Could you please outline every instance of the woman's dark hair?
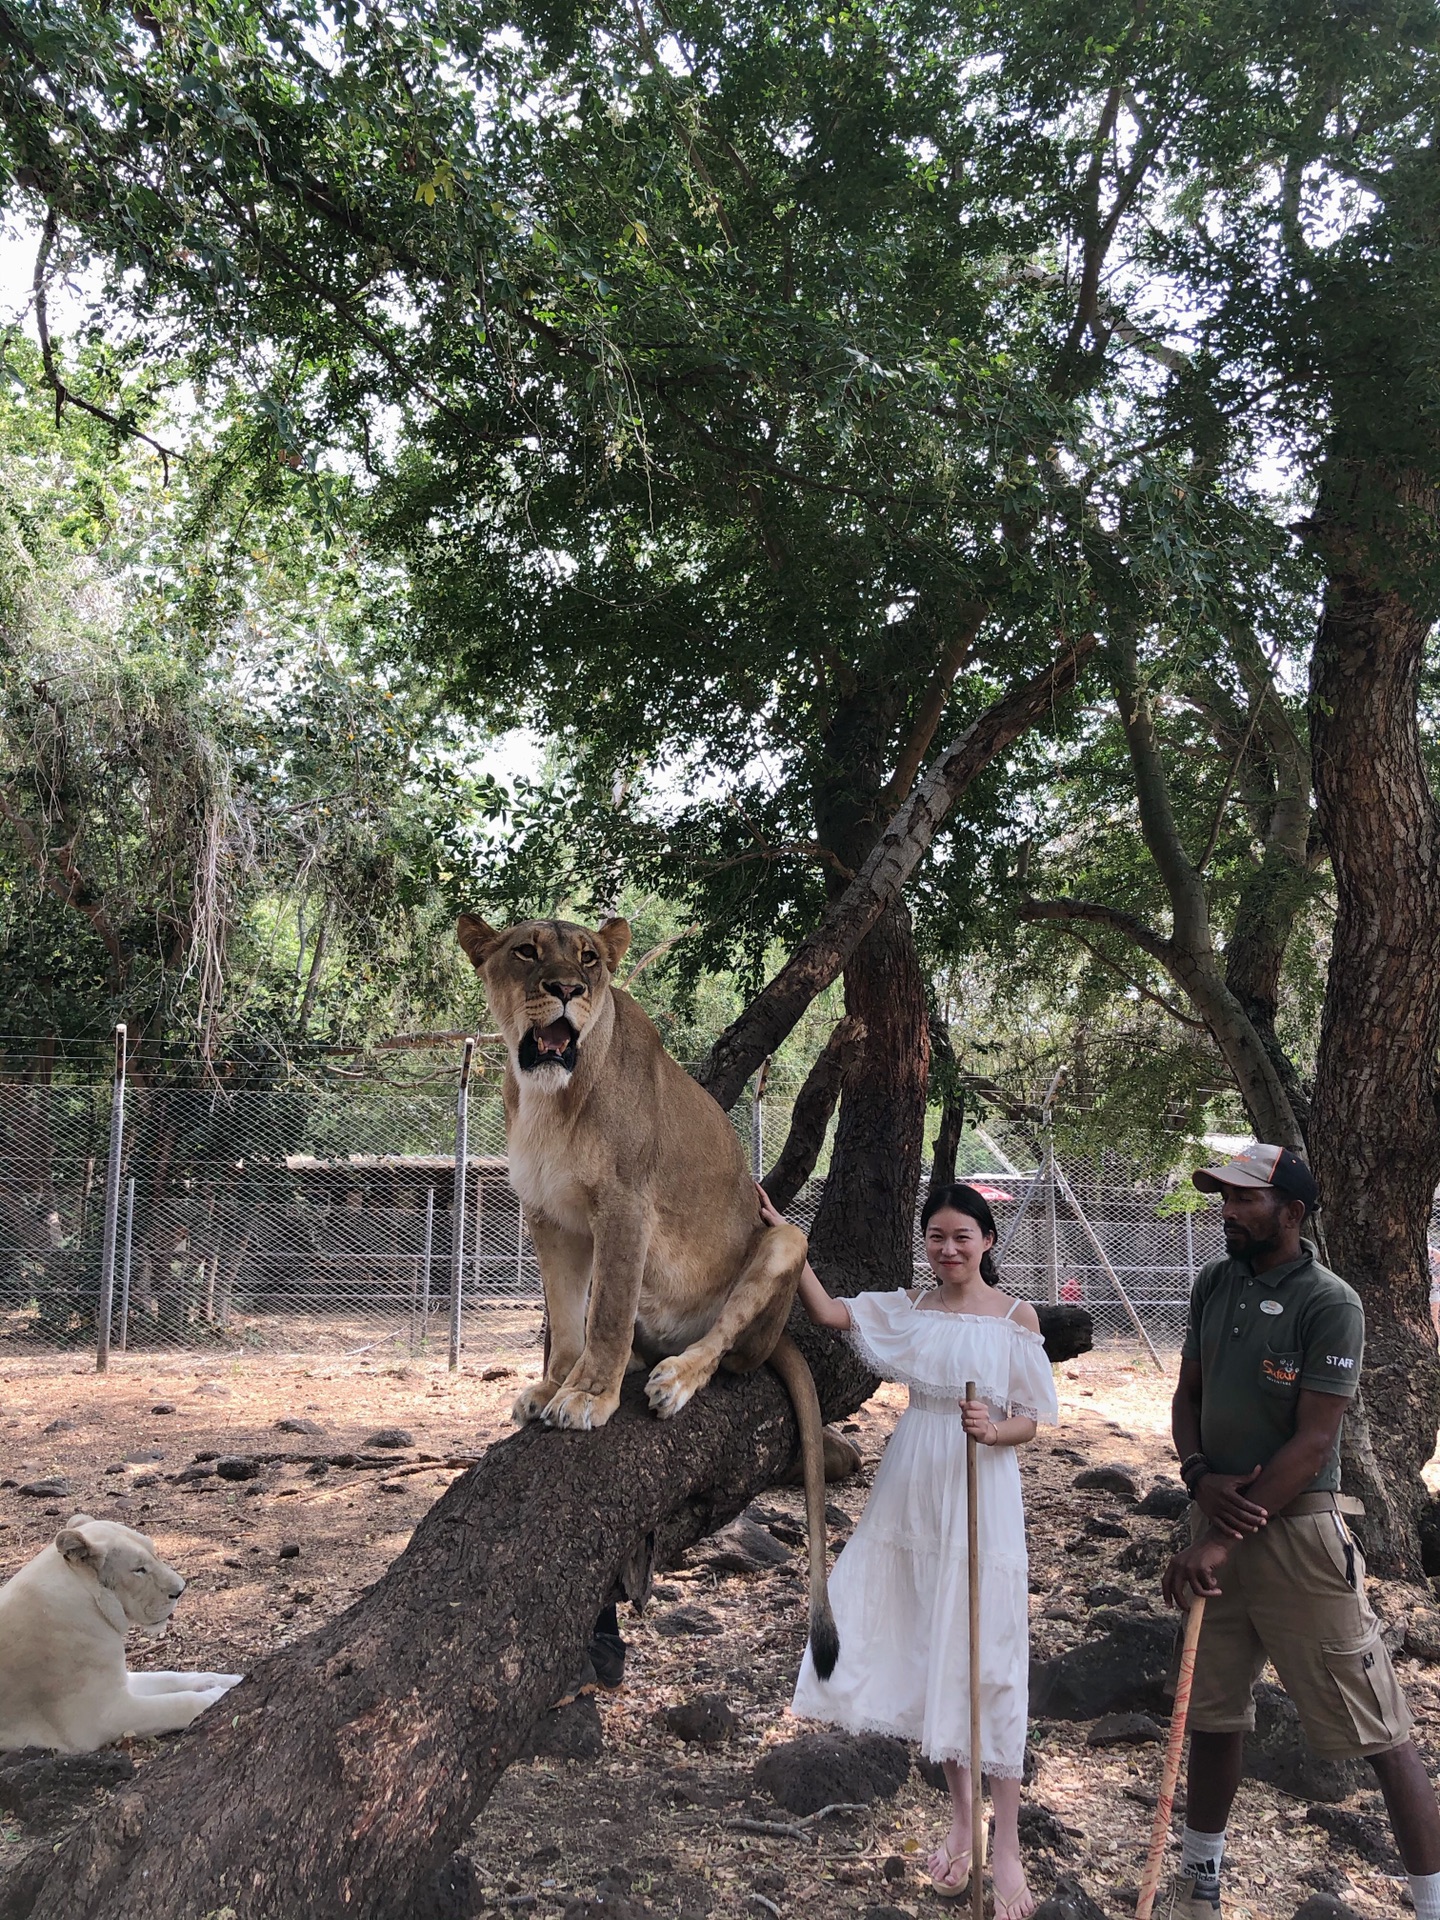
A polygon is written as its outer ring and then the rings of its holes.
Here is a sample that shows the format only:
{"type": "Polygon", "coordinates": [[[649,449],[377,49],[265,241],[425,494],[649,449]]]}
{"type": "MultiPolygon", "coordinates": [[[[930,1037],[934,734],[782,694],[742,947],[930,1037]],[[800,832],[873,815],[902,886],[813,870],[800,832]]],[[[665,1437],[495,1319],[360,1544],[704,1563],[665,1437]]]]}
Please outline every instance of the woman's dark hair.
{"type": "MultiPolygon", "coordinates": [[[[951,1210],[972,1218],[984,1233],[998,1241],[998,1232],[991,1208],[981,1193],[967,1183],[955,1183],[930,1191],[921,1212],[921,1230],[923,1235],[935,1214],[942,1210],[951,1210]]],[[[980,1261],[980,1274],[987,1284],[998,1285],[998,1268],[992,1247],[985,1250],[980,1261]]]]}

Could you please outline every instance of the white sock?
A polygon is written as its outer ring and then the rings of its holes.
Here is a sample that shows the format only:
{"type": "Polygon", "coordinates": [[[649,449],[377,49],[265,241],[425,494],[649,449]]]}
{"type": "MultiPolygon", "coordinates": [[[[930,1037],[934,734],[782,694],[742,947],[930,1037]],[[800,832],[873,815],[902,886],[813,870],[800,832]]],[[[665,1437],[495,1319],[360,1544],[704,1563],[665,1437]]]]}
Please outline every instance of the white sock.
{"type": "Polygon", "coordinates": [[[1440,1920],[1440,1873],[1425,1875],[1408,1875],[1418,1920],[1440,1920]]]}
{"type": "MultiPolygon", "coordinates": [[[[1217,1883],[1225,1850],[1226,1834],[1224,1829],[1216,1833],[1199,1832],[1186,1825],[1183,1831],[1182,1852],[1182,1873],[1193,1873],[1197,1880],[1217,1883]]],[[[1421,1916],[1419,1920],[1440,1920],[1440,1907],[1434,1913],[1421,1916]]]]}

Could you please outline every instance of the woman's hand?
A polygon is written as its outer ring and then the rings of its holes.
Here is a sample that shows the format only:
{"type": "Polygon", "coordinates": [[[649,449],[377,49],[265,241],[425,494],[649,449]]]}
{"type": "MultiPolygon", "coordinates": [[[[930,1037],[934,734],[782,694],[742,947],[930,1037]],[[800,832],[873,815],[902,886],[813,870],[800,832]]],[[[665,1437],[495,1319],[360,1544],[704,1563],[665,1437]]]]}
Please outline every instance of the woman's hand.
{"type": "Polygon", "coordinates": [[[962,1420],[965,1432],[980,1444],[989,1446],[998,1443],[999,1430],[985,1401],[977,1399],[973,1401],[961,1401],[962,1420]]]}
{"type": "Polygon", "coordinates": [[[762,1186],[756,1181],[755,1190],[759,1203],[760,1218],[767,1224],[773,1226],[785,1224],[783,1216],[776,1210],[762,1186]]]}

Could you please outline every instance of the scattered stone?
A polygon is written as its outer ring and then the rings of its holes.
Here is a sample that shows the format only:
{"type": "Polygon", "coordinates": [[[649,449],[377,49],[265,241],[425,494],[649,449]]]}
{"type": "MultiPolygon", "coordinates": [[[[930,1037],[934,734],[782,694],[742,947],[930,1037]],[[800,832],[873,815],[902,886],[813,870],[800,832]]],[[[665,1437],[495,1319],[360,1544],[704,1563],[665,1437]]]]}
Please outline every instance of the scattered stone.
{"type": "Polygon", "coordinates": [[[74,1431],[78,1424],[75,1420],[62,1416],[49,1423],[42,1431],[47,1434],[51,1434],[74,1431]]]}
{"type": "Polygon", "coordinates": [[[175,1404],[168,1402],[161,1402],[153,1405],[150,1410],[153,1415],[167,1415],[174,1414],[177,1410],[175,1404]]]}
{"type": "Polygon", "coordinates": [[[1349,1890],[1350,1883],[1347,1876],[1331,1865],[1305,1868],[1297,1875],[1301,1882],[1323,1893],[1340,1896],[1349,1890]]]}
{"type": "Polygon", "coordinates": [[[912,1920],[912,1916],[908,1910],[891,1905],[880,1904],[868,1906],[862,1910],[862,1920],[912,1920]]]}
{"type": "Polygon", "coordinates": [[[741,1722],[720,1693],[707,1692],[664,1710],[661,1717],[666,1728],[688,1744],[714,1744],[726,1740],[739,1730],[741,1722]]]}
{"type": "Polygon", "coordinates": [[[1360,1920],[1355,1909],[1329,1891],[1317,1891],[1306,1898],[1296,1910],[1292,1920],[1360,1920]]]}
{"type": "Polygon", "coordinates": [[[672,1609],[655,1620],[655,1631],[663,1637],[677,1637],[687,1635],[713,1635],[722,1632],[722,1624],[712,1612],[701,1607],[687,1604],[672,1609]]]}
{"type": "Polygon", "coordinates": [[[1137,1500],[1139,1495],[1139,1474],[1137,1469],[1121,1462],[1087,1467],[1074,1477],[1073,1486],[1080,1491],[1104,1491],[1120,1497],[1137,1500]]]}
{"type": "Polygon", "coordinates": [[[387,1480],[378,1483],[377,1491],[388,1494],[403,1494],[408,1490],[405,1481],[387,1480]]]}
{"type": "Polygon", "coordinates": [[[1117,1616],[1109,1632],[1053,1659],[1032,1663],[1030,1679],[1030,1712],[1055,1718],[1090,1720],[1111,1712],[1166,1711],[1163,1687],[1175,1639],[1172,1623],[1140,1615],[1117,1616]]]}
{"type": "Polygon", "coordinates": [[[195,1453],[192,1457],[196,1463],[216,1462],[221,1456],[214,1450],[206,1450],[195,1453]]]}
{"type": "Polygon", "coordinates": [[[174,1477],[177,1484],[197,1483],[214,1477],[214,1466],[209,1463],[192,1463],[179,1471],[174,1477]]]}
{"type": "Polygon", "coordinates": [[[277,1419],[274,1423],[275,1429],[280,1432],[305,1436],[318,1436],[324,1433],[324,1427],[318,1422],[302,1416],[288,1416],[277,1419]]]}
{"type": "Polygon", "coordinates": [[[300,1556],[301,1549],[299,1543],[293,1542],[280,1544],[276,1558],[281,1561],[293,1560],[300,1556]]]}
{"type": "Polygon", "coordinates": [[[717,1573],[744,1574],[764,1573],[791,1562],[792,1552],[777,1539],[771,1531],[747,1515],[743,1514],[701,1546],[693,1557],[695,1563],[717,1573]]]}
{"type": "Polygon", "coordinates": [[[1065,1543],[1064,1551],[1079,1557],[1097,1557],[1101,1552],[1101,1547],[1095,1538],[1082,1534],[1075,1537],[1065,1543]]]}
{"type": "Polygon", "coordinates": [[[515,1369],[501,1365],[492,1365],[481,1370],[480,1379],[485,1382],[489,1382],[514,1377],[515,1369]]]}
{"type": "Polygon", "coordinates": [[[330,1461],[323,1459],[318,1459],[310,1464],[306,1470],[307,1477],[314,1478],[322,1478],[330,1472],[330,1461]]]}
{"type": "Polygon", "coordinates": [[[1263,1781],[1294,1797],[1326,1803],[1342,1801],[1372,1778],[1369,1768],[1360,1760],[1338,1760],[1318,1757],[1304,1735],[1296,1708],[1281,1688],[1264,1682],[1255,1687],[1256,1725],[1245,1741],[1244,1776],[1263,1781]]]}
{"type": "Polygon", "coordinates": [[[72,1493],[72,1483],[68,1478],[58,1476],[20,1484],[16,1490],[21,1496],[38,1499],[49,1499],[66,1497],[72,1493]]]}
{"type": "Polygon", "coordinates": [[[1131,1598],[1130,1590],[1111,1582],[1101,1582],[1087,1589],[1084,1595],[1086,1607],[1093,1609],[1099,1607],[1123,1607],[1131,1598]]]}
{"type": "Polygon", "coordinates": [[[1088,1515],[1084,1523],[1087,1534],[1103,1538],[1130,1540],[1130,1530],[1116,1517],[1104,1514],[1088,1515]]]}
{"type": "Polygon", "coordinates": [[[139,1490],[149,1489],[161,1484],[162,1476],[152,1472],[137,1476],[132,1484],[134,1489],[139,1490]]]}
{"type": "Polygon", "coordinates": [[[845,1802],[869,1804],[878,1799],[891,1800],[910,1775],[910,1751],[904,1742],[885,1735],[815,1734],[805,1734],[770,1749],[754,1767],[753,1777],[757,1786],[790,1812],[804,1816],[830,1804],[845,1802]]]}
{"type": "Polygon", "coordinates": [[[406,1429],[396,1428],[383,1428],[371,1434],[363,1443],[366,1447],[390,1450],[399,1450],[411,1448],[415,1445],[414,1435],[406,1429]]]}
{"type": "Polygon", "coordinates": [[[124,1462],[129,1465],[148,1465],[162,1462],[165,1457],[163,1451],[152,1449],[137,1449],[127,1453],[123,1457],[124,1462]]]}
{"type": "Polygon", "coordinates": [[[200,1382],[192,1391],[194,1395],[216,1398],[231,1398],[231,1390],[220,1382],[209,1380],[200,1382]]]}
{"type": "Polygon", "coordinates": [[[111,1750],[82,1754],[62,1755],[28,1749],[0,1754],[0,1809],[15,1816],[28,1831],[43,1832],[55,1827],[76,1809],[88,1803],[97,1791],[112,1788],[134,1777],[134,1762],[126,1755],[111,1750]]]}
{"type": "Polygon", "coordinates": [[[253,1480],[260,1474],[261,1464],[255,1457],[243,1455],[217,1456],[215,1460],[215,1471],[220,1478],[234,1482],[253,1480]]]}
{"type": "MultiPolygon", "coordinates": [[[[1306,1809],[1306,1823],[1326,1831],[1332,1844],[1350,1849],[1370,1864],[1392,1875],[1402,1874],[1404,1870],[1387,1823],[1372,1815],[1332,1805],[1317,1805],[1306,1809]]],[[[1317,1895],[1321,1900],[1328,1896],[1317,1895]]]]}
{"type": "Polygon", "coordinates": [[[1075,1876],[1066,1874],[1058,1877],[1050,1894],[1036,1909],[1032,1920],[1105,1920],[1104,1911],[1087,1892],[1075,1876]]]}
{"type": "Polygon", "coordinates": [[[523,1759],[544,1758],[571,1760],[589,1760],[597,1758],[603,1750],[603,1730],[593,1696],[585,1694],[546,1712],[535,1725],[519,1756],[523,1759]]]}
{"type": "Polygon", "coordinates": [[[1119,1554],[1114,1563],[1117,1571],[1134,1573],[1144,1579],[1153,1579],[1158,1577],[1170,1559],[1173,1550],[1166,1540],[1153,1537],[1142,1537],[1131,1541],[1119,1554]]]}
{"type": "Polygon", "coordinates": [[[245,1561],[235,1559],[233,1555],[227,1553],[225,1557],[220,1564],[225,1567],[244,1567],[245,1561]]]}
{"type": "Polygon", "coordinates": [[[1089,1730],[1086,1745],[1093,1748],[1160,1743],[1164,1736],[1161,1726],[1149,1715],[1138,1713],[1112,1713],[1101,1716],[1089,1730]]]}
{"type": "Polygon", "coordinates": [[[1191,1503],[1189,1493],[1182,1483],[1162,1481],[1152,1486],[1138,1504],[1137,1513],[1143,1516],[1171,1520],[1180,1519],[1187,1514],[1191,1503]]]}
{"type": "Polygon", "coordinates": [[[1062,1857],[1067,1857],[1077,1853],[1077,1835],[1063,1823],[1053,1811],[1039,1802],[1027,1799],[1021,1805],[1018,1821],[1018,1832],[1023,1845],[1032,1848],[1044,1848],[1062,1857]]]}
{"type": "Polygon", "coordinates": [[[893,1884],[904,1880],[907,1872],[907,1863],[902,1855],[890,1855],[882,1862],[882,1876],[888,1882],[893,1884]]]}

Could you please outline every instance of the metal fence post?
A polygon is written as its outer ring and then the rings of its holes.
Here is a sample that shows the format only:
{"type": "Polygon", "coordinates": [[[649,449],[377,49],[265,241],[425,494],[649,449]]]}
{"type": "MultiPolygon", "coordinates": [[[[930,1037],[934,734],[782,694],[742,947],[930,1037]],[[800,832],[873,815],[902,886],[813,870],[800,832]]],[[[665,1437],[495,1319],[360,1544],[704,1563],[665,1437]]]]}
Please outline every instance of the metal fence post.
{"type": "Polygon", "coordinates": [[[452,1204],[452,1231],[448,1368],[458,1370],[461,1332],[466,1198],[466,1174],[468,1158],[468,1096],[475,1044],[473,1037],[466,1040],[461,1067],[457,1100],[455,1164],[452,1204]]]}
{"type": "Polygon", "coordinates": [[[1057,1172],[1053,1141],[1053,1104],[1066,1070],[1062,1065],[1054,1075],[1044,1099],[1042,1111],[1043,1141],[1043,1164],[1046,1205],[1047,1239],[1046,1252],[1047,1272],[1046,1299],[1048,1304],[1055,1305],[1059,1300],[1059,1247],[1057,1205],[1057,1172]]]}
{"type": "Polygon", "coordinates": [[[415,1305],[412,1310],[411,1349],[413,1353],[419,1341],[428,1338],[430,1306],[435,1190],[432,1186],[427,1189],[423,1248],[415,1279],[415,1305]]]}
{"type": "Polygon", "coordinates": [[[1185,1215],[1186,1256],[1190,1288],[1193,1292],[1196,1277],[1196,1266],[1193,1210],[1186,1208],[1185,1215]]]}
{"type": "Polygon", "coordinates": [[[100,1296],[97,1320],[97,1372],[107,1370],[110,1350],[120,1183],[123,1147],[125,1084],[127,1057],[127,1028],[122,1022],[114,1030],[114,1069],[100,1275],[100,1296]]]}
{"type": "Polygon", "coordinates": [[[126,1210],[121,1285],[119,1334],[118,1347],[121,1352],[127,1351],[133,1235],[135,1180],[133,1176],[126,1181],[126,1210]]]}

